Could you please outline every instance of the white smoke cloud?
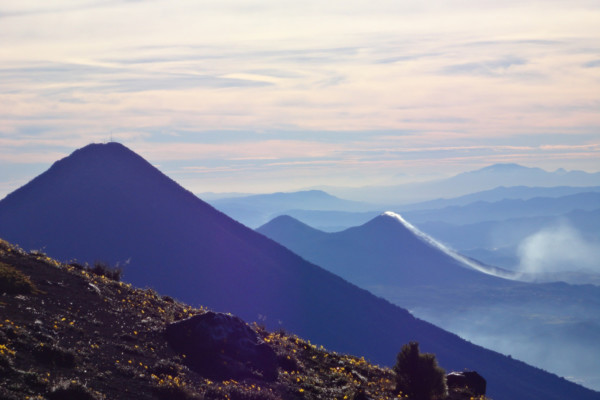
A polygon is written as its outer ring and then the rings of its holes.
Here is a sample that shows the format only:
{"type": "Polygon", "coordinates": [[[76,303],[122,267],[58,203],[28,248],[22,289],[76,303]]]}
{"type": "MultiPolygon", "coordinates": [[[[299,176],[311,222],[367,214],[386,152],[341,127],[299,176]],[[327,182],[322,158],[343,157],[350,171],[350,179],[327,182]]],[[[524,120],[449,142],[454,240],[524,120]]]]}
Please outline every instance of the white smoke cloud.
{"type": "Polygon", "coordinates": [[[523,240],[519,246],[518,251],[521,272],[535,275],[571,271],[580,271],[600,273],[600,244],[587,240],[565,220],[555,225],[544,228],[523,240]]]}
{"type": "Polygon", "coordinates": [[[428,235],[421,231],[398,214],[390,211],[387,211],[381,214],[396,219],[415,235],[431,245],[464,265],[462,266],[467,267],[483,273],[507,279],[516,279],[515,275],[493,267],[485,266],[475,260],[470,259],[460,254],[428,235]]]}

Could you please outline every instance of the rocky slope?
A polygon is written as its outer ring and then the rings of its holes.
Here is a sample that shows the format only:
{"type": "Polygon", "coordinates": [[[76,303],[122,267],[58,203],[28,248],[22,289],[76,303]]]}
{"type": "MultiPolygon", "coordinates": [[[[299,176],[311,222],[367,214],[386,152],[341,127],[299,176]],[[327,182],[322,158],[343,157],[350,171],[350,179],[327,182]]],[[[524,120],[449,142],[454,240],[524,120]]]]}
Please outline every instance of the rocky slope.
{"type": "MultiPolygon", "coordinates": [[[[168,345],[164,332],[169,323],[194,315],[206,313],[205,307],[193,308],[148,289],[136,289],[127,284],[106,277],[112,270],[99,268],[95,271],[76,265],[62,264],[40,253],[28,253],[0,239],[0,314],[0,398],[5,399],[224,399],[395,399],[393,371],[367,363],[363,358],[330,352],[307,341],[283,332],[269,332],[255,324],[250,327],[276,352],[278,366],[276,379],[267,381],[258,377],[241,380],[216,380],[197,373],[187,367],[186,355],[177,353],[168,345]]],[[[468,392],[455,390],[450,393],[450,399],[471,398],[468,392]]]]}

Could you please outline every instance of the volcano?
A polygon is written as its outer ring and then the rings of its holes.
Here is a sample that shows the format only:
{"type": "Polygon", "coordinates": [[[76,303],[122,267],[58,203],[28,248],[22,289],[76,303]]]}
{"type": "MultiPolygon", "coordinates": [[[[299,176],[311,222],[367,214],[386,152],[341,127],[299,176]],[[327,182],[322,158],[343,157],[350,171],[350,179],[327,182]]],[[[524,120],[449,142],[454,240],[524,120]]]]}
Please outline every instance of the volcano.
{"type": "Polygon", "coordinates": [[[519,284],[506,278],[511,276],[510,272],[486,265],[458,254],[420,231],[396,213],[386,212],[360,226],[350,228],[340,232],[326,233],[313,228],[289,216],[279,216],[256,230],[284,245],[296,253],[340,276],[362,287],[392,283],[398,287],[430,286],[485,285],[500,287],[519,284]]]}

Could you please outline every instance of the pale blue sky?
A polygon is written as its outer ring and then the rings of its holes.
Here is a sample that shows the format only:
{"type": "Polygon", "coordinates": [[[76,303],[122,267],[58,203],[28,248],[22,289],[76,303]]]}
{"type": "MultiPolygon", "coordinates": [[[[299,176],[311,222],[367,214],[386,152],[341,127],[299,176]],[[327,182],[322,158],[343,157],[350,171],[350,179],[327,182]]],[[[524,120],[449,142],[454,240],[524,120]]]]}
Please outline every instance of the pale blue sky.
{"type": "Polygon", "coordinates": [[[0,198],[43,171],[55,160],[88,143],[115,139],[125,144],[194,192],[265,192],[323,185],[361,185],[452,174],[499,162],[513,162],[552,170],[559,168],[600,171],[600,3],[596,1],[406,1],[402,0],[346,1],[227,0],[215,1],[38,1],[32,0],[0,4],[0,198]]]}

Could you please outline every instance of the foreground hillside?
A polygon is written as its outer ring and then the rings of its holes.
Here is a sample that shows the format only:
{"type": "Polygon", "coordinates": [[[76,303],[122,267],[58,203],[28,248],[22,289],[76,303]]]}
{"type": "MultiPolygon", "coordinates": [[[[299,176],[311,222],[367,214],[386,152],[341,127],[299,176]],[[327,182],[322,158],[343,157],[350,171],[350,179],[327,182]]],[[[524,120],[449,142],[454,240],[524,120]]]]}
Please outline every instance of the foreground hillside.
{"type": "MultiPolygon", "coordinates": [[[[170,322],[206,312],[204,308],[193,308],[150,290],[141,290],[74,265],[61,264],[40,253],[26,253],[4,241],[0,241],[0,293],[0,309],[3,317],[0,323],[0,399],[257,399],[395,399],[393,371],[372,365],[361,358],[329,352],[295,336],[283,332],[271,333],[255,325],[253,329],[275,350],[279,367],[276,380],[266,381],[259,378],[221,381],[196,374],[186,366],[185,357],[174,352],[165,340],[164,329],[170,322]],[[22,278],[6,283],[9,269],[22,278]]],[[[471,398],[467,392],[453,391],[450,395],[452,399],[471,398]]]]}

